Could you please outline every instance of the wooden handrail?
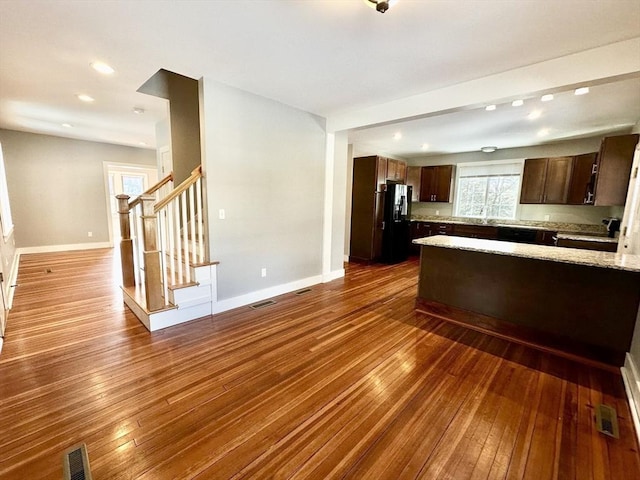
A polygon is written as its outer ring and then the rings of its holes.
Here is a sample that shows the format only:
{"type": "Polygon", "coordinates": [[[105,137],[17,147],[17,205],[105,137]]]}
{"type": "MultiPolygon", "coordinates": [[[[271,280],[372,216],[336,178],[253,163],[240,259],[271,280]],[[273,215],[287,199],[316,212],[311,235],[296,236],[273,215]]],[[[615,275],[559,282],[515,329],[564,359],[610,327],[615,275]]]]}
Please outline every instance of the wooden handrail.
{"type": "Polygon", "coordinates": [[[153,194],[165,185],[174,179],[172,171],[170,174],[165,177],[157,183],[148,189],[129,203],[129,207],[130,209],[134,207],[141,202],[141,197],[144,195],[151,195],[153,194]]]}
{"type": "Polygon", "coordinates": [[[201,165],[193,170],[190,176],[185,180],[168,195],[164,198],[156,203],[154,207],[154,212],[155,214],[184,192],[200,178],[202,177],[202,169],[201,165]]]}

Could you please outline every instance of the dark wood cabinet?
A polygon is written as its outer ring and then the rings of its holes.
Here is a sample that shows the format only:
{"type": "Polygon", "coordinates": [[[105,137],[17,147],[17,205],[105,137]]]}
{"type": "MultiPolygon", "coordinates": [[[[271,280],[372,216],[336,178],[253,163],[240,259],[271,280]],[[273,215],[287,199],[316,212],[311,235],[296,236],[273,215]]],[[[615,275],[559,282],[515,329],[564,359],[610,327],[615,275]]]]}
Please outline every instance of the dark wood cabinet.
{"type": "Polygon", "coordinates": [[[595,168],[597,152],[574,156],[571,178],[567,200],[566,204],[576,205],[589,204],[593,204],[593,194],[595,178],[595,168]]]}
{"type": "Polygon", "coordinates": [[[610,252],[617,252],[617,243],[609,242],[603,242],[591,241],[579,240],[562,238],[557,240],[557,246],[559,247],[576,248],[590,250],[610,252]]]}
{"type": "Polygon", "coordinates": [[[573,164],[573,157],[555,157],[551,158],[525,159],[520,203],[532,203],[563,204],[567,202],[573,164]]]}
{"type": "Polygon", "coordinates": [[[488,225],[475,225],[455,224],[453,227],[453,235],[458,236],[473,238],[488,239],[492,239],[494,240],[498,238],[498,228],[494,226],[488,225]]]}
{"type": "Polygon", "coordinates": [[[441,166],[436,166],[422,167],[421,172],[420,189],[419,202],[450,202],[451,185],[453,172],[453,165],[443,165],[441,166]]]}
{"type": "Polygon", "coordinates": [[[378,158],[383,158],[386,162],[386,180],[402,183],[405,183],[406,179],[407,171],[407,167],[406,163],[399,160],[392,159],[381,157],[378,158]]]}
{"type": "Polygon", "coordinates": [[[367,262],[376,260],[381,256],[382,250],[383,216],[383,202],[384,194],[381,186],[386,183],[387,169],[387,162],[385,158],[376,156],[354,158],[353,170],[350,249],[349,261],[367,262]]]}
{"type": "Polygon", "coordinates": [[[603,139],[596,163],[597,169],[595,183],[595,198],[594,205],[599,206],[621,206],[625,204],[635,148],[640,136],[636,134],[606,137],[603,139]]]}
{"type": "Polygon", "coordinates": [[[555,246],[557,243],[557,232],[553,231],[543,230],[539,230],[536,235],[536,244],[542,245],[555,246]]]}
{"type": "Polygon", "coordinates": [[[412,187],[412,195],[411,202],[420,202],[421,173],[422,167],[408,167],[406,171],[406,184],[412,187]]]}

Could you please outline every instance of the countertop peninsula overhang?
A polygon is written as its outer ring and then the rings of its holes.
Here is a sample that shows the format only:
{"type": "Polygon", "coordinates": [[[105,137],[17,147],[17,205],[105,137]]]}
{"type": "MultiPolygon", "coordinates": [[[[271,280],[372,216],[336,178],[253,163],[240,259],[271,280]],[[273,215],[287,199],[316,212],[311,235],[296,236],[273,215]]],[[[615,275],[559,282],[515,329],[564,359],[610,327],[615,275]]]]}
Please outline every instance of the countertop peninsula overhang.
{"type": "Polygon", "coordinates": [[[452,249],[471,251],[556,262],[629,271],[634,272],[640,272],[640,257],[631,255],[613,253],[570,248],[560,248],[552,246],[535,245],[501,241],[451,236],[438,235],[414,240],[413,243],[420,245],[452,249]]]}
{"type": "Polygon", "coordinates": [[[418,310],[481,331],[580,361],[616,370],[623,365],[625,354],[629,350],[640,303],[640,258],[633,256],[604,252],[449,236],[433,236],[413,241],[421,247],[420,273],[417,304],[418,310]]]}

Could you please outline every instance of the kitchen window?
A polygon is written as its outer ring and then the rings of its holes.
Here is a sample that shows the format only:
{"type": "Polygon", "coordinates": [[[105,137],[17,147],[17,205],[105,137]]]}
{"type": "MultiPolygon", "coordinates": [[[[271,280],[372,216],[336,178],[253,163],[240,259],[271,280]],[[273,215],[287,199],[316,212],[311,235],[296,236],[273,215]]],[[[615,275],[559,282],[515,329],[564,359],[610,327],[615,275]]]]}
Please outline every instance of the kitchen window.
{"type": "Polygon", "coordinates": [[[523,164],[524,160],[508,160],[510,161],[482,162],[457,164],[455,206],[455,216],[472,218],[515,219],[520,191],[523,164]]]}

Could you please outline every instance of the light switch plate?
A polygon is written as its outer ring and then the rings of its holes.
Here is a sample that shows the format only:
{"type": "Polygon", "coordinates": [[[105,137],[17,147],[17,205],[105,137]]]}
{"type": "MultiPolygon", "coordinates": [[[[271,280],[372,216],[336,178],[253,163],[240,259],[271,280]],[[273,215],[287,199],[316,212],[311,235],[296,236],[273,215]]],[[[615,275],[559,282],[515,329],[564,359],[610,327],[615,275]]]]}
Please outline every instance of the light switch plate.
{"type": "Polygon", "coordinates": [[[219,219],[223,220],[224,218],[225,220],[225,210],[223,209],[219,209],[219,219]]]}

